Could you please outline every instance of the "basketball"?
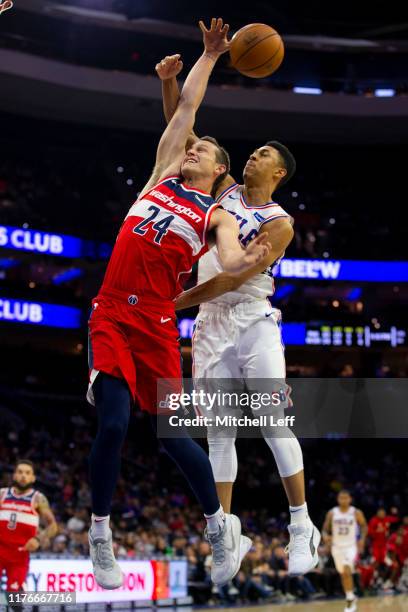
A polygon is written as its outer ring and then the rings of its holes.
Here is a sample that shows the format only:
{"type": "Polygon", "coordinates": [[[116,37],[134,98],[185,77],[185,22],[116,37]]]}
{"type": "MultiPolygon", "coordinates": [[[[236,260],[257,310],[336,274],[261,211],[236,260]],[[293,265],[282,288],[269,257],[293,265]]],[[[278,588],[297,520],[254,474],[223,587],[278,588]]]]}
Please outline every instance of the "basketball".
{"type": "Polygon", "coordinates": [[[231,41],[230,54],[232,65],[243,75],[253,78],[263,78],[271,75],[278,69],[282,62],[284,55],[284,45],[281,37],[275,29],[265,24],[255,23],[245,26],[235,33],[231,41]]]}

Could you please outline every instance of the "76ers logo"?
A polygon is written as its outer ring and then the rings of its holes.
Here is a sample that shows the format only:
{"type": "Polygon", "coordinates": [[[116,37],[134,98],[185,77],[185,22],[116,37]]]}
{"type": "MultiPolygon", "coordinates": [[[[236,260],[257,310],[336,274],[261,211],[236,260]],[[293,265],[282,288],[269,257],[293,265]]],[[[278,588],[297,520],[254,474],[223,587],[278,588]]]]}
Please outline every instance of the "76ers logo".
{"type": "Polygon", "coordinates": [[[3,2],[0,2],[0,14],[4,11],[5,11],[12,8],[13,7],[13,3],[12,0],[3,0],[3,2]]]}

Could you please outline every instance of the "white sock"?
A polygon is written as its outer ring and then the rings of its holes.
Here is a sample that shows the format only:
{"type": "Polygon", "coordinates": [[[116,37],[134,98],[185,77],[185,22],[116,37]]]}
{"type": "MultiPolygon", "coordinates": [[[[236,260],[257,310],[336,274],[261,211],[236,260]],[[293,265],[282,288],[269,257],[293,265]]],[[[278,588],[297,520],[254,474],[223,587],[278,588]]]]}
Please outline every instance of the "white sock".
{"type": "Polygon", "coordinates": [[[300,506],[289,506],[290,513],[291,519],[291,524],[297,524],[302,523],[308,520],[309,518],[307,506],[306,502],[300,506]]]}
{"type": "Polygon", "coordinates": [[[106,539],[109,534],[109,525],[110,515],[104,516],[103,517],[92,514],[92,521],[91,532],[93,538],[101,538],[106,539]]]}
{"type": "Polygon", "coordinates": [[[207,522],[208,533],[217,533],[223,528],[225,520],[225,514],[221,505],[215,514],[211,515],[204,515],[207,522]]]}
{"type": "Polygon", "coordinates": [[[346,597],[347,601],[352,601],[355,597],[354,593],[353,591],[350,591],[346,592],[346,597]]]}

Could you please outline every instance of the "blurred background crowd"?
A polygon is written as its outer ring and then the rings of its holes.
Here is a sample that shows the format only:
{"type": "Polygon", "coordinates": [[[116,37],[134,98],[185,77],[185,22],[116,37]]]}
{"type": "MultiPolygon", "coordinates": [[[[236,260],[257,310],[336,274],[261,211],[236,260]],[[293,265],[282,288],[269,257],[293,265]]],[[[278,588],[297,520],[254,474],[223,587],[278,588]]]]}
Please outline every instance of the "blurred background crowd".
{"type": "MultiPolygon", "coordinates": [[[[203,534],[205,524],[200,510],[179,473],[165,453],[161,451],[147,421],[141,413],[135,413],[132,418],[123,458],[121,477],[112,508],[112,518],[116,551],[120,557],[134,559],[187,557],[189,590],[196,603],[268,600],[288,601],[338,595],[342,591],[327,544],[321,543],[319,568],[303,578],[289,578],[287,574],[287,556],[284,550],[288,542],[287,525],[288,521],[287,504],[272,455],[263,440],[238,440],[239,471],[232,508],[241,518],[244,532],[253,538],[253,547],[234,582],[223,589],[213,589],[210,580],[210,551],[203,534]]],[[[310,513],[317,525],[322,525],[326,512],[336,505],[337,492],[346,486],[352,492],[354,504],[363,510],[369,523],[369,535],[364,553],[357,564],[357,582],[360,593],[391,592],[408,590],[408,496],[404,441],[377,440],[377,453],[369,462],[365,459],[370,440],[304,440],[303,444],[310,513]],[[380,564],[375,558],[378,548],[384,548],[384,558],[380,564]]],[[[58,535],[43,547],[41,554],[75,557],[88,555],[88,532],[91,500],[87,472],[87,459],[96,425],[92,409],[77,399],[47,395],[37,397],[27,394],[15,400],[9,433],[0,427],[0,486],[10,486],[15,460],[23,456],[35,462],[37,478],[36,486],[47,495],[58,522],[58,535]]]]}

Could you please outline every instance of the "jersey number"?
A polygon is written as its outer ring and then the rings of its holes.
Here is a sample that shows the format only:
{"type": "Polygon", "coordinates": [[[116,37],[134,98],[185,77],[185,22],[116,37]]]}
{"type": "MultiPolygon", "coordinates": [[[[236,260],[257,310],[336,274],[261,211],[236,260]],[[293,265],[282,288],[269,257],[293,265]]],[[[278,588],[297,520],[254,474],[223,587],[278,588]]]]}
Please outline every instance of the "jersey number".
{"type": "MultiPolygon", "coordinates": [[[[169,226],[174,218],[174,215],[169,215],[156,222],[150,227],[157,232],[154,238],[154,243],[160,244],[163,237],[167,234],[169,226]]],[[[153,213],[147,218],[142,221],[134,227],[133,232],[140,235],[145,235],[148,230],[147,226],[157,217],[160,212],[160,208],[152,205],[147,209],[153,213]]]]}
{"type": "Polygon", "coordinates": [[[17,519],[17,513],[11,513],[10,516],[9,523],[7,524],[7,528],[11,530],[15,530],[16,529],[17,519]]]}
{"type": "Polygon", "coordinates": [[[338,532],[340,536],[345,536],[349,535],[350,531],[349,527],[347,526],[340,526],[339,528],[339,532],[338,532]]]}

